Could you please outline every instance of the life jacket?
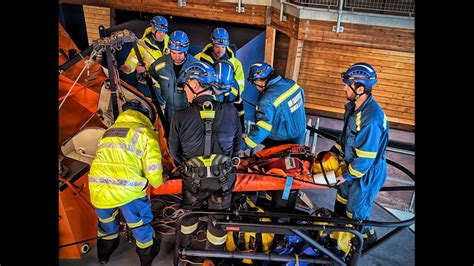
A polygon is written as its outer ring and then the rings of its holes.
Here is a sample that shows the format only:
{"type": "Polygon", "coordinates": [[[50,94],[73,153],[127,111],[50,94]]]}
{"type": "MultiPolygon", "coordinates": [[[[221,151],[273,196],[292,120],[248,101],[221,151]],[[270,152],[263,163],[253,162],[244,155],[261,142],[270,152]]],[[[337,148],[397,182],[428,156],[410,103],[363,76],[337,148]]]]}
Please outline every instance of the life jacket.
{"type": "Polygon", "coordinates": [[[183,174],[193,179],[191,193],[197,193],[199,189],[208,189],[217,190],[220,188],[214,187],[201,187],[201,180],[205,178],[218,178],[220,185],[220,187],[224,193],[230,192],[231,188],[227,178],[233,169],[234,165],[230,156],[225,155],[219,145],[217,138],[217,134],[213,134],[213,125],[216,121],[217,127],[214,128],[219,128],[222,120],[222,115],[218,121],[214,120],[217,109],[222,110],[222,106],[220,103],[216,103],[216,109],[211,101],[206,101],[199,106],[203,109],[200,112],[200,116],[204,124],[205,131],[204,140],[204,154],[201,156],[194,157],[184,162],[183,167],[183,174]],[[215,152],[211,154],[211,150],[215,152]]]}
{"type": "MultiPolygon", "coordinates": [[[[234,231],[230,231],[227,233],[226,250],[229,251],[236,251],[255,252],[270,253],[274,237],[274,234],[270,233],[243,232],[234,231]]],[[[258,212],[264,212],[264,210],[256,205],[253,201],[246,197],[246,205],[242,208],[249,210],[254,210],[258,212]]],[[[248,264],[253,264],[252,259],[243,259],[241,263],[248,264]]],[[[270,218],[260,218],[259,221],[271,222],[270,218]]]]}
{"type": "Polygon", "coordinates": [[[339,158],[338,157],[335,153],[331,152],[325,152],[321,160],[315,159],[312,166],[312,173],[314,174],[318,174],[323,172],[323,170],[326,172],[334,171],[336,176],[340,176],[345,169],[346,167],[344,160],[339,158]]]}

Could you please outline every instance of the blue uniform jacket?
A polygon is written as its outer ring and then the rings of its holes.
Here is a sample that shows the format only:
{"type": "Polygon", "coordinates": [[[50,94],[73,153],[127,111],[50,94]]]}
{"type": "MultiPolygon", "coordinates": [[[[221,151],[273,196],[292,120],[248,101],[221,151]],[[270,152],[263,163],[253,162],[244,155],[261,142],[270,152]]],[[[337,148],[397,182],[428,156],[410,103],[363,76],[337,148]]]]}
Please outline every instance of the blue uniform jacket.
{"type": "Polygon", "coordinates": [[[273,140],[282,141],[287,141],[290,143],[303,144],[306,126],[306,119],[304,107],[304,91],[295,81],[278,76],[269,81],[263,93],[259,95],[256,106],[255,121],[255,125],[251,130],[248,136],[244,138],[244,143],[242,149],[253,148],[263,141],[267,137],[273,140]]]}
{"type": "Polygon", "coordinates": [[[389,124],[386,115],[378,104],[373,99],[371,94],[362,105],[358,109],[353,112],[354,102],[349,102],[345,107],[345,120],[343,132],[337,142],[331,150],[340,155],[345,161],[347,168],[342,174],[346,181],[350,181],[356,178],[361,178],[361,187],[381,188],[386,178],[386,157],[385,153],[389,138],[389,124]]]}
{"type": "MultiPolygon", "coordinates": [[[[161,57],[154,62],[150,67],[149,71],[151,75],[159,84],[162,99],[166,104],[165,108],[168,121],[171,121],[172,117],[176,111],[184,109],[188,106],[187,98],[185,93],[178,93],[177,88],[178,85],[175,72],[173,66],[173,62],[170,54],[161,57]]],[[[186,69],[190,64],[197,61],[192,55],[187,54],[182,70],[186,69]]]]}

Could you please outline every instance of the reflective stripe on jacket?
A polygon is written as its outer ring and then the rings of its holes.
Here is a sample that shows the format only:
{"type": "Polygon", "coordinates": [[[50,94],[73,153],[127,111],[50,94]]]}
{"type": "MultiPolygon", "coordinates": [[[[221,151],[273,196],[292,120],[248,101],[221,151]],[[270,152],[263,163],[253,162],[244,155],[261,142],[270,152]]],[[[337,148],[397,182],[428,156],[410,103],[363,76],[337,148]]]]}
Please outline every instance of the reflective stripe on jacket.
{"type": "MultiPolygon", "coordinates": [[[[137,46],[140,52],[145,63],[145,66],[148,70],[152,63],[163,55],[169,53],[168,44],[169,37],[166,33],[163,41],[164,43],[164,51],[161,51],[161,49],[152,43],[147,35],[152,31],[151,27],[146,28],[144,33],[140,40],[137,42],[137,46]]],[[[135,71],[138,63],[138,59],[133,48],[132,48],[124,64],[130,66],[130,71],[123,73],[129,74],[135,71]]]]}
{"type": "Polygon", "coordinates": [[[158,187],[162,182],[162,173],[161,154],[157,134],[148,118],[140,112],[132,110],[127,110],[119,115],[116,121],[104,134],[100,139],[95,159],[93,160],[89,174],[89,187],[92,204],[98,208],[111,208],[121,206],[135,199],[146,196],[146,189],[148,182],[154,187],[158,187]]]}
{"type": "Polygon", "coordinates": [[[252,128],[248,136],[244,138],[245,144],[242,149],[254,148],[268,137],[273,140],[282,141],[288,141],[288,143],[303,144],[306,126],[306,119],[304,107],[304,91],[295,81],[278,76],[269,81],[263,93],[259,95],[256,106],[255,120],[256,124],[252,128]]]}

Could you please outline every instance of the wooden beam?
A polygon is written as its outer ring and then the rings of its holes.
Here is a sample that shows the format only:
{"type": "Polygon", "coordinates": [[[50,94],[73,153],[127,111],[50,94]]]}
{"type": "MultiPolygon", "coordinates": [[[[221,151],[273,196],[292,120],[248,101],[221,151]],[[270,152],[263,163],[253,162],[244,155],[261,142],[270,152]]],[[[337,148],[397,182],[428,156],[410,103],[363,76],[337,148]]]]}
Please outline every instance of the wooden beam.
{"type": "Polygon", "coordinates": [[[116,25],[116,9],[114,8],[110,8],[110,27],[112,27],[116,25]]]}
{"type": "Polygon", "coordinates": [[[178,1],[148,0],[59,0],[59,3],[68,3],[75,4],[96,6],[114,8],[118,9],[167,15],[180,16],[191,18],[205,19],[210,20],[228,22],[263,26],[266,25],[266,20],[267,6],[258,5],[244,4],[245,12],[241,13],[236,12],[237,3],[228,3],[215,0],[203,1],[187,1],[186,7],[178,7],[178,1]]]}
{"type": "Polygon", "coordinates": [[[271,9],[271,26],[275,27],[278,30],[288,36],[294,38],[299,38],[298,35],[300,20],[298,17],[295,17],[291,15],[287,14],[284,15],[284,20],[280,21],[280,10],[273,7],[271,9]]]}
{"type": "Polygon", "coordinates": [[[285,77],[291,79],[295,81],[297,81],[300,67],[304,41],[293,38],[290,38],[290,45],[288,51],[287,63],[286,68],[285,77]]]}
{"type": "Polygon", "coordinates": [[[265,51],[265,62],[273,66],[274,57],[275,45],[276,30],[275,28],[271,26],[267,26],[266,28],[266,32],[265,51]]]}

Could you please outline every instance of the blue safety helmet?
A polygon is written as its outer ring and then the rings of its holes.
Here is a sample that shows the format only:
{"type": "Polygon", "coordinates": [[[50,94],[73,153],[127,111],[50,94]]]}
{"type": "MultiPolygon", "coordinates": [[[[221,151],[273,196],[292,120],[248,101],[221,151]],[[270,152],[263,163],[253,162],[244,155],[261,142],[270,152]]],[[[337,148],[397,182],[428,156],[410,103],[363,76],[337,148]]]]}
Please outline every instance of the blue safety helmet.
{"type": "Polygon", "coordinates": [[[187,82],[191,79],[195,79],[198,80],[202,87],[207,89],[208,88],[212,85],[214,85],[217,80],[217,78],[216,74],[214,70],[209,64],[204,62],[199,61],[197,62],[193,62],[180,74],[184,76],[184,81],[187,82]]]}
{"type": "Polygon", "coordinates": [[[160,15],[156,16],[150,21],[150,26],[151,26],[156,30],[158,30],[167,33],[168,31],[168,21],[162,16],[158,16],[160,15]]]}
{"type": "Polygon", "coordinates": [[[215,45],[229,46],[229,35],[227,31],[223,28],[219,28],[221,27],[214,29],[211,35],[212,44],[215,45]]]}
{"type": "Polygon", "coordinates": [[[253,64],[249,67],[249,71],[247,79],[250,83],[254,84],[257,79],[265,79],[270,76],[273,72],[274,70],[268,63],[264,62],[258,62],[253,64]]]}
{"type": "Polygon", "coordinates": [[[150,120],[153,124],[152,118],[148,110],[142,106],[141,102],[139,100],[135,99],[131,99],[122,105],[122,110],[123,112],[130,109],[130,110],[134,110],[139,112],[141,113],[150,119],[150,120]]]}
{"type": "Polygon", "coordinates": [[[176,30],[171,34],[169,38],[168,47],[170,50],[182,52],[187,52],[189,48],[189,39],[187,35],[184,31],[178,30],[176,30]]]}
{"type": "Polygon", "coordinates": [[[368,90],[370,91],[370,88],[376,84],[377,80],[377,75],[375,69],[371,65],[366,63],[361,62],[355,64],[348,68],[346,72],[341,73],[341,77],[344,83],[350,86],[354,84],[358,83],[368,90]]]}
{"type": "Polygon", "coordinates": [[[215,89],[223,93],[228,93],[231,89],[231,87],[234,82],[234,71],[233,66],[230,62],[222,60],[218,60],[214,65],[214,70],[216,74],[217,78],[216,84],[215,85],[215,89]]]}

